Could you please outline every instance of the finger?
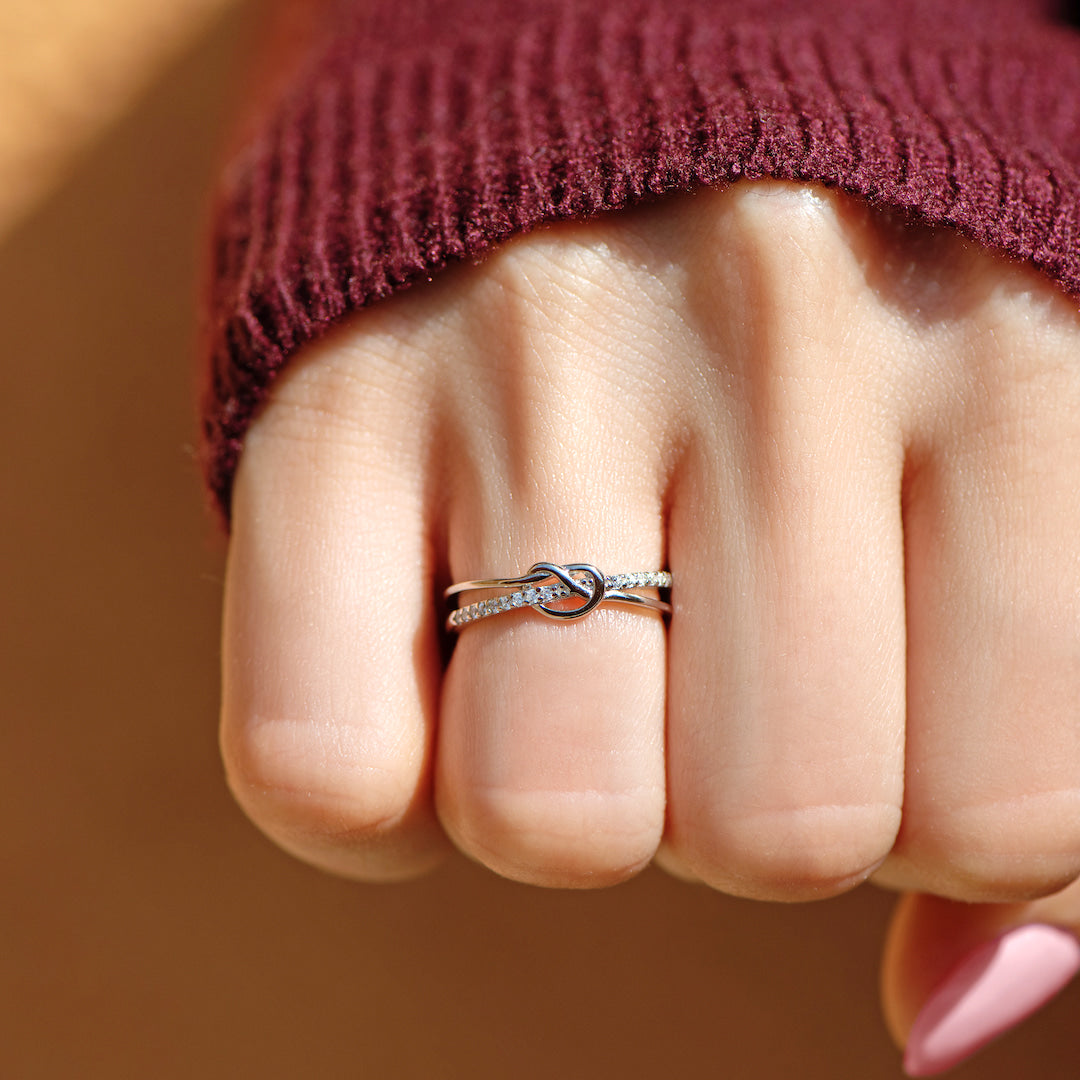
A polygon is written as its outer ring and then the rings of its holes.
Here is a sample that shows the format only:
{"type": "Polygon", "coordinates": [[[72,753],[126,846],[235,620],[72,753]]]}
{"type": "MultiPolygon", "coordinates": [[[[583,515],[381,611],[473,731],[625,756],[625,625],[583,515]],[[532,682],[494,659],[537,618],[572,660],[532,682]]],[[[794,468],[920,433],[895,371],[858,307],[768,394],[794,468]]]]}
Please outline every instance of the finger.
{"type": "MultiPolygon", "coordinates": [[[[536,561],[593,563],[605,574],[660,569],[664,558],[660,464],[650,428],[656,395],[653,385],[638,382],[636,357],[656,327],[637,277],[601,243],[602,230],[582,228],[508,249],[489,265],[478,308],[476,356],[489,374],[454,405],[469,420],[449,524],[450,564],[455,580],[521,575],[536,561]]],[[[441,820],[460,848],[503,875],[536,884],[580,887],[611,884],[647,865],[660,841],[664,814],[665,630],[657,614],[603,605],[579,621],[556,623],[529,609],[508,612],[465,626],[458,636],[446,678],[439,734],[436,791],[441,820]]]]}
{"type": "Polygon", "coordinates": [[[913,468],[906,498],[909,660],[907,783],[903,824],[895,851],[881,875],[883,881],[971,901],[1017,901],[1059,890],[1080,872],[1080,492],[1072,466],[1080,449],[1080,374],[1075,363],[1076,317],[1056,302],[1046,311],[1032,312],[1032,294],[1002,288],[992,310],[972,316],[970,338],[961,349],[967,370],[954,397],[960,404],[913,468]]]}
{"type": "Polygon", "coordinates": [[[1060,992],[1080,970],[1080,884],[1074,884],[1057,894],[1029,903],[1002,905],[973,905],[921,894],[909,894],[900,901],[893,919],[885,950],[882,987],[885,1016],[896,1043],[905,1049],[904,1068],[911,1077],[933,1075],[957,1065],[1037,1011],[1060,992]]]}
{"type": "Polygon", "coordinates": [[[286,850],[323,868],[359,878],[386,879],[413,874],[429,867],[447,845],[434,817],[430,789],[430,747],[439,673],[438,636],[431,596],[430,517],[425,481],[424,397],[417,382],[378,353],[377,321],[367,320],[364,334],[346,330],[305,354],[276,388],[273,401],[250,432],[236,480],[226,586],[223,650],[222,745],[230,787],[251,818],[286,850]]]}
{"type": "Polygon", "coordinates": [[[701,238],[712,265],[713,314],[719,327],[713,381],[694,422],[696,432],[675,489],[670,528],[671,564],[679,587],[671,626],[668,841],[687,867],[716,888],[755,898],[794,900],[828,895],[860,882],[887,855],[898,827],[902,797],[904,706],[904,609],[899,492],[903,448],[884,401],[892,393],[881,357],[896,352],[885,328],[863,311],[867,289],[831,197],[782,185],[733,191],[715,230],[701,238]]]}

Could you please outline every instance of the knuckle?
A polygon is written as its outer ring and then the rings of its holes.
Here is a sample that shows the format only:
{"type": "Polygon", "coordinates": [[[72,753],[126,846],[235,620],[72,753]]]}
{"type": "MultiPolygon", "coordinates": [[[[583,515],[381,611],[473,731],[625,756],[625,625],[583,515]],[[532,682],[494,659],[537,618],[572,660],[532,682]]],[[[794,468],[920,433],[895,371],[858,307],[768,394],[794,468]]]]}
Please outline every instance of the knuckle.
{"type": "Polygon", "coordinates": [[[317,724],[304,720],[252,718],[241,724],[223,724],[222,751],[229,788],[250,818],[270,835],[322,846],[357,846],[392,829],[405,815],[412,800],[418,766],[405,746],[363,744],[352,725],[332,723],[317,724]]]}
{"type": "Polygon", "coordinates": [[[421,385],[428,354],[424,348],[400,339],[393,347],[378,344],[374,335],[355,332],[310,348],[307,361],[287,370],[275,384],[273,393],[252,426],[248,443],[257,447],[263,443],[283,445],[290,454],[302,449],[345,452],[350,461],[354,452],[372,453],[386,429],[400,427],[402,414],[416,415],[426,407],[426,397],[421,385]],[[355,416],[363,414],[369,423],[358,429],[355,416]]]}
{"type": "Polygon", "coordinates": [[[687,864],[707,883],[723,891],[753,899],[795,901],[828,897],[852,888],[864,881],[889,853],[899,827],[900,811],[896,805],[886,804],[813,806],[741,815],[725,820],[719,828],[698,831],[694,842],[682,845],[687,864]]]}
{"type": "MultiPolygon", "coordinates": [[[[715,201],[691,245],[689,260],[696,291],[702,302],[696,306],[702,333],[707,339],[735,343],[738,350],[726,349],[727,355],[751,354],[755,364],[745,366],[746,378],[811,377],[831,350],[808,348],[808,342],[833,341],[847,364],[853,353],[842,344],[845,329],[858,316],[862,330],[883,341],[889,340],[880,320],[861,304],[867,288],[842,220],[851,214],[836,193],[811,185],[771,182],[738,185],[710,197],[715,201]],[[753,313],[736,320],[736,312],[753,313]]],[[[882,381],[881,363],[859,371],[871,387],[882,381]]]]}
{"type": "Polygon", "coordinates": [[[954,899],[983,903],[1021,902],[1055,893],[1080,876],[1080,790],[1066,790],[982,803],[955,811],[923,832],[913,844],[906,845],[905,859],[934,891],[954,899]]]}
{"type": "Polygon", "coordinates": [[[556,887],[590,888],[610,885],[629,878],[647,865],[659,845],[663,821],[663,793],[650,790],[625,793],[568,791],[531,791],[491,788],[473,791],[467,803],[456,808],[454,827],[450,829],[462,849],[498,873],[518,881],[556,887]]]}
{"type": "Polygon", "coordinates": [[[771,180],[743,184],[732,188],[729,209],[733,222],[745,238],[761,249],[763,254],[775,251],[778,240],[787,237],[803,252],[825,234],[836,234],[840,197],[837,192],[818,185],[771,180]]]}
{"type": "Polygon", "coordinates": [[[622,297],[626,287],[627,267],[606,241],[607,233],[594,227],[580,226],[575,228],[538,234],[509,245],[496,255],[491,265],[489,277],[506,305],[520,315],[522,324],[568,317],[592,319],[622,297]]]}
{"type": "Polygon", "coordinates": [[[834,271],[848,245],[840,233],[838,194],[816,186],[773,181],[735,186],[713,221],[713,227],[720,230],[723,243],[718,249],[728,256],[733,254],[750,274],[747,280],[766,298],[774,295],[790,302],[793,296],[819,299],[825,295],[820,282],[822,270],[827,267],[834,271]]]}
{"type": "Polygon", "coordinates": [[[642,341],[663,342],[666,314],[672,306],[672,297],[645,260],[627,251],[627,232],[602,223],[582,223],[520,238],[494,254],[484,268],[476,304],[484,341],[500,341],[499,355],[510,356],[522,375],[541,374],[545,380],[580,377],[580,357],[584,352],[607,356],[617,351],[620,366],[633,365],[642,341]]]}

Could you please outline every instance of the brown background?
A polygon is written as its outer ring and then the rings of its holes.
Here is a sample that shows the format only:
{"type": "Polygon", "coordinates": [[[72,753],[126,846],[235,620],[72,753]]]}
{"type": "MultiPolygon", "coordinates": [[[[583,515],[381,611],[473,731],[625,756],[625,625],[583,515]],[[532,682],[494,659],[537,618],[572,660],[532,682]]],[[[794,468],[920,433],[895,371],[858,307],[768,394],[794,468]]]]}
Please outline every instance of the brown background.
{"type": "MultiPolygon", "coordinates": [[[[206,3],[195,21],[172,24],[177,48],[158,50],[155,71],[112,100],[124,114],[83,126],[43,168],[36,206],[23,192],[0,245],[0,508],[0,747],[0,1076],[7,1078],[205,1077],[574,1078],[701,1076],[749,1078],[896,1078],[901,1072],[878,1015],[875,967],[891,899],[869,888],[827,904],[787,908],[734,901],[650,872],[617,890],[592,894],[546,892],[505,882],[460,861],[419,884],[364,887],[322,876],[278,852],[248,825],[225,792],[216,750],[217,642],[223,552],[206,515],[192,456],[193,297],[203,204],[237,68],[251,41],[252,8],[205,19],[206,3]]],[[[987,1079],[1076,1076],[1080,995],[1075,989],[1031,1025],[955,1076],[987,1079]]]]}

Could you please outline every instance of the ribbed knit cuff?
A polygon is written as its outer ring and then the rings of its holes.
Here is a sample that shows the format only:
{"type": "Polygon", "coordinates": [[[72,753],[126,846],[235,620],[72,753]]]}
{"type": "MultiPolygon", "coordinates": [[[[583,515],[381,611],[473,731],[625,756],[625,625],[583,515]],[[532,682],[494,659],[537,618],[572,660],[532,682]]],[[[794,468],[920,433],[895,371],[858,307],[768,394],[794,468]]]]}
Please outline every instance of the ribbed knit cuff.
{"type": "Polygon", "coordinates": [[[380,0],[339,6],[321,48],[225,173],[218,203],[208,319],[208,377],[203,406],[204,458],[208,484],[227,521],[232,480],[245,432],[287,356],[342,317],[456,260],[476,258],[495,243],[544,222],[585,217],[691,187],[767,177],[831,184],[932,224],[949,225],[988,247],[1032,263],[1072,294],[1080,294],[1080,37],[1040,15],[1038,0],[906,0],[588,0],[380,0]]]}

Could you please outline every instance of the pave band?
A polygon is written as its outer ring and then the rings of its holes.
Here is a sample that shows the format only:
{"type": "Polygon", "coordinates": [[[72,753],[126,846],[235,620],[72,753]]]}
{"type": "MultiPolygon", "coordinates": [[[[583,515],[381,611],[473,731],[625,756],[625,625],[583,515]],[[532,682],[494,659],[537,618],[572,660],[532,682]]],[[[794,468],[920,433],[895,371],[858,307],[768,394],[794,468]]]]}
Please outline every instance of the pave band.
{"type": "Polygon", "coordinates": [[[472,591],[502,590],[505,594],[454,608],[447,618],[447,629],[454,630],[475,621],[520,608],[529,607],[552,619],[566,620],[582,618],[602,603],[611,602],[641,607],[668,614],[672,611],[669,603],[654,596],[628,591],[635,589],[671,589],[672,577],[668,571],[644,571],[606,576],[591,564],[557,564],[539,561],[520,577],[466,581],[453,585],[443,593],[447,599],[472,591]],[[579,601],[569,607],[561,602],[570,600],[579,601]]]}

